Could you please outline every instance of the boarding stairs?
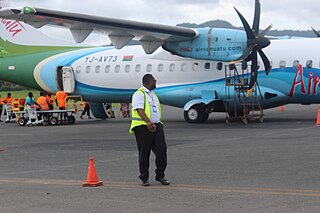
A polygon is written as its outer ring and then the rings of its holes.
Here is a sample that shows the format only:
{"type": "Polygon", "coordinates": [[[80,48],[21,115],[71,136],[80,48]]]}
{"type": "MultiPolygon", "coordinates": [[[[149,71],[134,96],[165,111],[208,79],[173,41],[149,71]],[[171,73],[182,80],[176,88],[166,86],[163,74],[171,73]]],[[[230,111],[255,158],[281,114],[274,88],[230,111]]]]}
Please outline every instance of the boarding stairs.
{"type": "Polygon", "coordinates": [[[259,122],[263,122],[263,98],[258,82],[257,82],[252,91],[247,98],[247,92],[249,85],[249,80],[250,75],[249,71],[250,67],[244,62],[242,63],[225,65],[225,88],[226,98],[225,102],[226,112],[226,123],[228,124],[231,120],[236,119],[241,119],[244,124],[247,124],[249,120],[259,120],[259,122]]]}

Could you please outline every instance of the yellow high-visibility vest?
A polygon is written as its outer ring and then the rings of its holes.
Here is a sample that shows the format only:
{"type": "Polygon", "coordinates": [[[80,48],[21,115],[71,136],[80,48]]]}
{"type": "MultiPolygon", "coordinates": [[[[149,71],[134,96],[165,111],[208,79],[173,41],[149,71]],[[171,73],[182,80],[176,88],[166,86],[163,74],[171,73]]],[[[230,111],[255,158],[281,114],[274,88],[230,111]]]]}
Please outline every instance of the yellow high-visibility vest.
{"type": "MultiPolygon", "coordinates": [[[[140,116],[137,111],[137,110],[132,108],[132,117],[131,126],[129,132],[131,134],[135,133],[132,131],[134,127],[136,127],[142,125],[147,125],[147,124],[140,116]]],[[[146,93],[142,86],[133,94],[133,96],[137,93],[139,92],[143,94],[144,98],[144,110],[146,115],[150,120],[151,114],[151,108],[152,108],[148,102],[146,97],[146,93]]],[[[158,110],[160,114],[160,121],[161,119],[161,109],[160,102],[157,96],[158,95],[155,95],[158,101],[158,110]]]]}

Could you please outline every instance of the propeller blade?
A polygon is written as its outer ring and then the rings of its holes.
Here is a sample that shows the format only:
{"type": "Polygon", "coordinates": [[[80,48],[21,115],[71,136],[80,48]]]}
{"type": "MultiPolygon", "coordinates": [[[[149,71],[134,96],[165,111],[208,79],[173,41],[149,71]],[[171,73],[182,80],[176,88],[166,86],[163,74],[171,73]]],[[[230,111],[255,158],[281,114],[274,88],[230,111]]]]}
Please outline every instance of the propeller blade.
{"type": "Polygon", "coordinates": [[[249,86],[247,90],[246,97],[248,97],[251,93],[253,90],[257,80],[258,70],[257,52],[256,47],[253,51],[252,56],[251,73],[249,86]]]}
{"type": "Polygon", "coordinates": [[[246,59],[247,58],[248,58],[252,51],[256,46],[257,45],[251,45],[247,48],[246,48],[245,52],[237,59],[234,61],[238,62],[246,59]]]}
{"type": "Polygon", "coordinates": [[[256,34],[256,37],[259,33],[260,18],[261,8],[259,0],[255,0],[255,6],[254,19],[252,29],[255,36],[256,34]]]}
{"type": "Polygon", "coordinates": [[[267,57],[261,49],[258,50],[258,51],[261,58],[264,64],[265,70],[266,75],[268,75],[271,69],[270,62],[267,57]]]}
{"type": "Polygon", "coordinates": [[[320,33],[317,31],[312,27],[311,27],[313,31],[316,35],[318,37],[320,37],[320,33]]]}
{"type": "Polygon", "coordinates": [[[234,7],[234,8],[238,15],[244,27],[247,37],[248,41],[250,39],[255,39],[255,36],[252,30],[247,22],[240,12],[234,7]]]}
{"type": "Polygon", "coordinates": [[[272,29],[272,24],[271,24],[258,35],[263,36],[265,36],[268,31],[270,31],[271,27],[272,29]]]}

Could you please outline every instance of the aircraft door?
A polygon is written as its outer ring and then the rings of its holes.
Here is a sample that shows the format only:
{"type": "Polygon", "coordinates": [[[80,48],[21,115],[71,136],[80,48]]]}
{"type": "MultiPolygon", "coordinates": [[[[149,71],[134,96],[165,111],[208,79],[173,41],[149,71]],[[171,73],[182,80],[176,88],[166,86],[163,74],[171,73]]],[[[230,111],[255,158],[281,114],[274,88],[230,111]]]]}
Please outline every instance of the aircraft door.
{"type": "Polygon", "coordinates": [[[73,70],[71,66],[65,66],[61,67],[58,67],[57,72],[57,82],[60,90],[61,89],[67,93],[73,93],[75,88],[75,78],[73,70]]]}

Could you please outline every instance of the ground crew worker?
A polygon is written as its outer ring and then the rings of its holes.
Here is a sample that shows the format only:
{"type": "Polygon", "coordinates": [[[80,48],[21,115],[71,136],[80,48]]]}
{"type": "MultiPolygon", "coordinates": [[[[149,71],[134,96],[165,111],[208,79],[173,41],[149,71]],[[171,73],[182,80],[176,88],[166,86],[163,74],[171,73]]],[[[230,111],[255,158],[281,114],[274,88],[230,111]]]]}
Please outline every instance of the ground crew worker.
{"type": "Polygon", "coordinates": [[[83,114],[84,116],[86,112],[89,120],[90,118],[91,120],[90,113],[90,106],[87,102],[83,101],[84,107],[84,109],[80,117],[82,120],[83,118],[83,114]]]}
{"type": "Polygon", "coordinates": [[[48,102],[50,110],[53,110],[54,109],[54,105],[53,107],[54,103],[54,99],[52,98],[52,94],[46,93],[47,102],[48,102]]]}
{"type": "Polygon", "coordinates": [[[3,106],[3,102],[0,94],[0,122],[2,122],[1,118],[2,114],[3,106]]]}
{"type": "MultiPolygon", "coordinates": [[[[42,111],[46,111],[50,110],[49,105],[48,101],[47,103],[46,93],[45,91],[41,91],[40,93],[40,97],[37,100],[37,104],[40,106],[41,110],[42,111]]],[[[42,114],[39,114],[39,120],[41,120],[42,116],[41,116],[42,114]]],[[[44,116],[45,119],[47,117],[47,113],[42,115],[44,116]]]]}
{"type": "MultiPolygon", "coordinates": [[[[55,96],[56,100],[55,100],[57,105],[60,111],[61,110],[65,110],[66,108],[66,100],[67,94],[63,91],[61,90],[57,92],[55,96]]],[[[62,114],[64,115],[64,119],[68,118],[67,117],[67,114],[65,113],[61,113],[60,116],[61,121],[62,119],[62,114]]]]}
{"type": "Polygon", "coordinates": [[[40,97],[38,98],[36,103],[39,105],[42,111],[50,110],[49,105],[49,104],[46,97],[46,93],[45,91],[41,91],[40,93],[40,97]]]}
{"type": "Polygon", "coordinates": [[[7,93],[7,95],[3,100],[3,104],[4,102],[6,106],[7,105],[6,107],[4,112],[5,113],[3,114],[8,116],[7,117],[6,122],[11,120],[14,116],[13,117],[12,111],[8,113],[11,113],[9,114],[7,115],[7,108],[6,110],[7,106],[8,107],[11,109],[12,109],[10,105],[12,104],[12,100],[11,93],[7,93]]]}
{"type": "Polygon", "coordinates": [[[31,106],[36,105],[40,107],[40,106],[35,100],[32,92],[29,92],[28,95],[28,97],[26,97],[26,101],[25,102],[26,106],[31,106]]]}
{"type": "Polygon", "coordinates": [[[63,91],[61,90],[57,92],[55,96],[56,100],[55,99],[57,106],[58,106],[60,110],[65,110],[66,108],[66,100],[67,94],[63,91]]]}
{"type": "Polygon", "coordinates": [[[156,157],[156,175],[155,179],[163,185],[170,185],[169,181],[165,179],[165,170],[167,166],[167,149],[163,127],[161,120],[161,109],[160,102],[156,94],[152,90],[156,88],[156,81],[151,74],[144,75],[142,80],[143,86],[138,89],[133,95],[132,100],[132,120],[129,132],[135,134],[137,144],[139,153],[139,163],[140,175],[139,177],[142,181],[142,186],[149,186],[149,159],[151,150],[153,151],[156,157]]]}

